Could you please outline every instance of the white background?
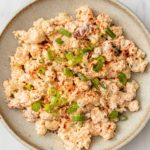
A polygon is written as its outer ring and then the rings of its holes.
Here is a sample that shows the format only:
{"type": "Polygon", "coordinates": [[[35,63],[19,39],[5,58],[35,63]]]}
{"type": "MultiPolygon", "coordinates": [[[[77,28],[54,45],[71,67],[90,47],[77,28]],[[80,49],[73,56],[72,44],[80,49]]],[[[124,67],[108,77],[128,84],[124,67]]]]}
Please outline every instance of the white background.
{"type": "MultiPolygon", "coordinates": [[[[33,0],[0,0],[0,33],[9,21],[15,14],[17,12],[23,7],[30,3],[33,0]]],[[[131,10],[135,12],[135,14],[139,16],[139,17],[144,23],[149,30],[150,32],[150,0],[118,0],[121,2],[125,5],[129,7],[131,10]]],[[[150,150],[150,120],[149,122],[140,134],[133,140],[127,145],[120,150],[150,150]]],[[[9,133],[4,127],[0,121],[0,150],[30,150],[21,144],[13,137],[9,133]]]]}

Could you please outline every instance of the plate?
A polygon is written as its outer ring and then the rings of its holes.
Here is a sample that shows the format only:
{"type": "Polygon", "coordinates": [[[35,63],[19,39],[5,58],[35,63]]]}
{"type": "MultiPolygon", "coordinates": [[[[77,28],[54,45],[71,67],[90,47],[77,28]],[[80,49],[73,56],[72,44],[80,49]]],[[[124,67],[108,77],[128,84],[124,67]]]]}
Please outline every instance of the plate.
{"type": "MultiPolygon", "coordinates": [[[[125,35],[128,39],[132,40],[136,43],[138,47],[145,51],[147,54],[147,60],[150,61],[150,37],[148,32],[144,26],[134,14],[126,8],[114,0],[52,0],[42,0],[34,3],[24,9],[19,13],[15,17],[8,25],[1,35],[0,40],[0,92],[1,90],[0,99],[0,113],[3,121],[6,126],[13,135],[18,138],[18,140],[27,146],[31,149],[38,150],[58,150],[63,149],[62,143],[58,137],[54,134],[50,134],[50,133],[45,136],[38,136],[35,131],[33,123],[29,123],[25,120],[20,112],[12,110],[9,110],[5,102],[4,90],[2,86],[3,81],[9,78],[10,74],[9,57],[11,55],[13,55],[17,46],[17,43],[13,36],[12,31],[20,29],[28,29],[36,19],[43,17],[46,19],[56,16],[60,12],[67,12],[72,15],[74,14],[74,10],[79,7],[83,5],[87,5],[91,7],[96,13],[101,12],[105,12],[109,14],[113,19],[114,23],[123,27],[125,35]]],[[[144,74],[134,75],[134,78],[138,80],[140,85],[140,89],[138,92],[138,98],[141,103],[141,110],[136,113],[130,114],[128,121],[119,123],[116,135],[114,139],[107,141],[99,137],[93,138],[93,141],[91,145],[90,150],[112,150],[117,149],[121,147],[133,139],[141,130],[143,128],[150,117],[150,99],[149,95],[150,91],[150,71],[149,66],[144,74]]]]}

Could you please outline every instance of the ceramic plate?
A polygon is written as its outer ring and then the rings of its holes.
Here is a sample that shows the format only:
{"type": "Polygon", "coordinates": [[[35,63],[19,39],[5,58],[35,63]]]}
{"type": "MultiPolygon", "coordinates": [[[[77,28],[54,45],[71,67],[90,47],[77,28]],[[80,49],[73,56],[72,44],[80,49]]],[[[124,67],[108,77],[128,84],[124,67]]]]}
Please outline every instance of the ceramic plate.
{"type": "MultiPolygon", "coordinates": [[[[17,44],[17,43],[12,34],[12,31],[20,29],[28,29],[37,18],[43,17],[47,19],[56,16],[60,12],[64,11],[70,14],[74,14],[74,10],[79,7],[83,5],[88,5],[96,12],[105,12],[109,14],[113,19],[115,24],[122,26],[126,35],[128,39],[133,40],[137,45],[139,47],[147,53],[147,58],[150,62],[150,37],[147,30],[145,28],[142,23],[138,20],[136,16],[132,14],[129,10],[117,2],[108,0],[46,0],[42,0],[34,3],[26,8],[18,14],[16,16],[9,24],[6,28],[1,36],[0,41],[0,92],[1,90],[0,99],[0,113],[3,119],[2,119],[5,124],[11,132],[16,137],[23,143],[27,145],[30,149],[43,150],[62,150],[62,144],[59,138],[54,134],[50,134],[50,133],[45,136],[38,136],[35,131],[33,123],[29,123],[25,120],[20,112],[12,110],[9,110],[5,102],[4,90],[2,86],[2,81],[10,77],[9,56],[14,54],[17,44]]],[[[149,95],[150,91],[150,71],[148,67],[147,70],[144,74],[139,74],[135,77],[139,82],[141,88],[138,92],[138,98],[141,103],[141,110],[136,113],[130,114],[128,121],[119,123],[117,133],[114,139],[106,141],[99,137],[93,139],[92,146],[91,144],[90,150],[108,150],[117,149],[121,147],[133,139],[141,130],[144,126],[148,120],[150,116],[150,99],[149,95]]]]}

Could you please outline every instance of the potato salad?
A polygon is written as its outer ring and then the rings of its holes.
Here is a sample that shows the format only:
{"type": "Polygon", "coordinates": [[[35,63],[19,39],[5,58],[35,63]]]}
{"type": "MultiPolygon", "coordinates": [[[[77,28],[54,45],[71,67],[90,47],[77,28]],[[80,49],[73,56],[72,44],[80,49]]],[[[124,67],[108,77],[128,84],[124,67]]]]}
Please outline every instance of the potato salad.
{"type": "Polygon", "coordinates": [[[4,81],[5,92],[7,99],[8,107],[12,109],[17,109],[21,111],[26,120],[35,124],[35,129],[38,135],[44,135],[48,132],[54,132],[59,136],[63,143],[65,150],[76,150],[89,149],[92,136],[99,136],[107,140],[115,137],[118,121],[128,121],[127,111],[134,112],[139,110],[140,106],[139,101],[136,97],[139,86],[138,82],[131,78],[132,73],[143,73],[148,63],[145,59],[145,53],[135,45],[133,41],[129,40],[123,35],[123,31],[121,26],[114,25],[110,16],[102,12],[95,15],[92,10],[87,6],[82,6],[76,10],[75,17],[71,16],[66,13],[61,13],[54,18],[47,20],[41,18],[34,22],[32,27],[28,31],[22,30],[14,31],[13,33],[18,42],[18,46],[14,55],[10,57],[11,75],[9,80],[4,81]]]}

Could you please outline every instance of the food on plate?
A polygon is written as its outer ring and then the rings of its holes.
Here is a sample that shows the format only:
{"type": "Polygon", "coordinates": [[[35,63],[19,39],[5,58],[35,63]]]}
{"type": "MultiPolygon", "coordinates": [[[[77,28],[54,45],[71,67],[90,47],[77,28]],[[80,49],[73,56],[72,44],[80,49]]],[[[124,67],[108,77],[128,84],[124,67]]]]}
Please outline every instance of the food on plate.
{"type": "Polygon", "coordinates": [[[135,112],[141,108],[139,102],[135,96],[139,87],[139,83],[131,78],[132,72],[138,73],[143,73],[148,63],[145,59],[145,53],[134,44],[131,40],[127,40],[123,35],[122,27],[114,25],[110,16],[104,13],[99,13],[96,17],[88,6],[82,6],[76,10],[76,16],[75,18],[65,13],[60,13],[57,17],[47,20],[41,18],[34,22],[32,27],[27,31],[21,30],[13,32],[19,43],[15,55],[10,57],[11,79],[4,81],[4,87],[7,98],[8,108],[21,110],[27,121],[35,123],[35,128],[38,135],[45,135],[47,131],[56,132],[63,142],[66,150],[74,150],[89,149],[92,136],[99,136],[108,140],[114,137],[118,122],[128,120],[126,111],[135,112]]]}

